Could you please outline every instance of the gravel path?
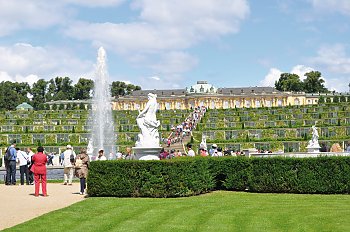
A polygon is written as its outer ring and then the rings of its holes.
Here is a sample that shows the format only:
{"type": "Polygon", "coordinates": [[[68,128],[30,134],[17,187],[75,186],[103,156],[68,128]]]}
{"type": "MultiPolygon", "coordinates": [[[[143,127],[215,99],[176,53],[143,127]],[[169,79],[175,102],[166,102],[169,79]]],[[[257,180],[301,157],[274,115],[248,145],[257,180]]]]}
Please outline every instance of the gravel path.
{"type": "Polygon", "coordinates": [[[79,195],[79,183],[75,183],[71,186],[67,185],[52,183],[48,183],[47,186],[48,197],[41,196],[37,197],[34,196],[34,185],[25,185],[7,186],[3,184],[0,185],[0,200],[1,204],[0,217],[0,230],[11,227],[49,212],[66,207],[74,203],[81,201],[85,199],[83,195],[79,195]]]}

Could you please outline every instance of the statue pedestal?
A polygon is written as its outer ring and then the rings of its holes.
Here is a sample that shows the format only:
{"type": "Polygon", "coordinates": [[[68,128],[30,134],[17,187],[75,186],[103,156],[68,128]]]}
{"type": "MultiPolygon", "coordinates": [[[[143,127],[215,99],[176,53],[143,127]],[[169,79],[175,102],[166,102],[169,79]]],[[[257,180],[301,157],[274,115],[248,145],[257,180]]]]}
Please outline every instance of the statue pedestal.
{"type": "Polygon", "coordinates": [[[137,160],[160,160],[159,157],[160,152],[162,148],[163,147],[134,147],[131,149],[133,149],[135,156],[137,160]]]}
{"type": "Polygon", "coordinates": [[[310,146],[312,147],[308,146],[305,148],[307,148],[307,152],[310,153],[319,153],[320,152],[320,148],[322,147],[318,146],[310,146]]]}

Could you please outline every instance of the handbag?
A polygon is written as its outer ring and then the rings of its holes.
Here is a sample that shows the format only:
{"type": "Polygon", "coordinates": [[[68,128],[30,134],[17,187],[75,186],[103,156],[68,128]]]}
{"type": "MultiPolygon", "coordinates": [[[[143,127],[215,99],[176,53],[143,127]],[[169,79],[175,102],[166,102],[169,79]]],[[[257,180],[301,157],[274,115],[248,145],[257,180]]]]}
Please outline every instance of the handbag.
{"type": "Polygon", "coordinates": [[[75,168],[81,168],[83,165],[83,161],[79,158],[77,158],[75,162],[75,168]]]}
{"type": "Polygon", "coordinates": [[[21,153],[22,157],[26,159],[27,161],[27,165],[30,165],[31,162],[30,161],[28,158],[24,157],[23,153],[21,153]]]}

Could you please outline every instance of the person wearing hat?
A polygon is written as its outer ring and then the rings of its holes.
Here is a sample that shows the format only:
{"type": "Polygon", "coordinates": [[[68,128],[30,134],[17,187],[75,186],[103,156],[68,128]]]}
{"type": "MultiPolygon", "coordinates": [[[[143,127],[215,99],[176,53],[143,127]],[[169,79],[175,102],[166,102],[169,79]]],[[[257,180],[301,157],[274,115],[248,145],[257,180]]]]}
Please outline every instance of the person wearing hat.
{"type": "Polygon", "coordinates": [[[215,153],[216,151],[217,153],[217,146],[218,148],[217,144],[212,144],[212,146],[210,150],[209,151],[209,155],[212,156],[216,156],[215,153]]]}
{"type": "Polygon", "coordinates": [[[74,163],[76,156],[76,155],[71,145],[67,145],[66,150],[64,153],[64,158],[63,162],[64,170],[64,185],[72,185],[73,176],[74,172],[74,163]]]}
{"type": "Polygon", "coordinates": [[[201,147],[200,150],[200,156],[204,157],[208,156],[207,149],[205,147],[201,147]]]}
{"type": "Polygon", "coordinates": [[[96,160],[98,160],[102,161],[107,160],[106,155],[105,157],[103,148],[100,148],[98,153],[98,157],[97,155],[96,160]]]}

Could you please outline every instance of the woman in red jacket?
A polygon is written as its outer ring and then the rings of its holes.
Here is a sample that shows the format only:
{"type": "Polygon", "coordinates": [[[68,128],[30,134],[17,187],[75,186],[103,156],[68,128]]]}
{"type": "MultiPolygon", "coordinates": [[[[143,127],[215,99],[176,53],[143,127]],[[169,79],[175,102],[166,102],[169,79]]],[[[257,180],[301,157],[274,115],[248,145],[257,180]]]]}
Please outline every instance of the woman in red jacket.
{"type": "Polygon", "coordinates": [[[38,197],[39,195],[39,190],[40,184],[39,179],[41,179],[42,187],[42,192],[44,197],[48,196],[47,195],[46,186],[46,175],[47,169],[46,171],[47,156],[43,153],[44,149],[44,148],[40,146],[37,150],[37,153],[32,156],[32,159],[33,165],[31,169],[31,170],[34,174],[35,190],[35,196],[38,197]]]}

